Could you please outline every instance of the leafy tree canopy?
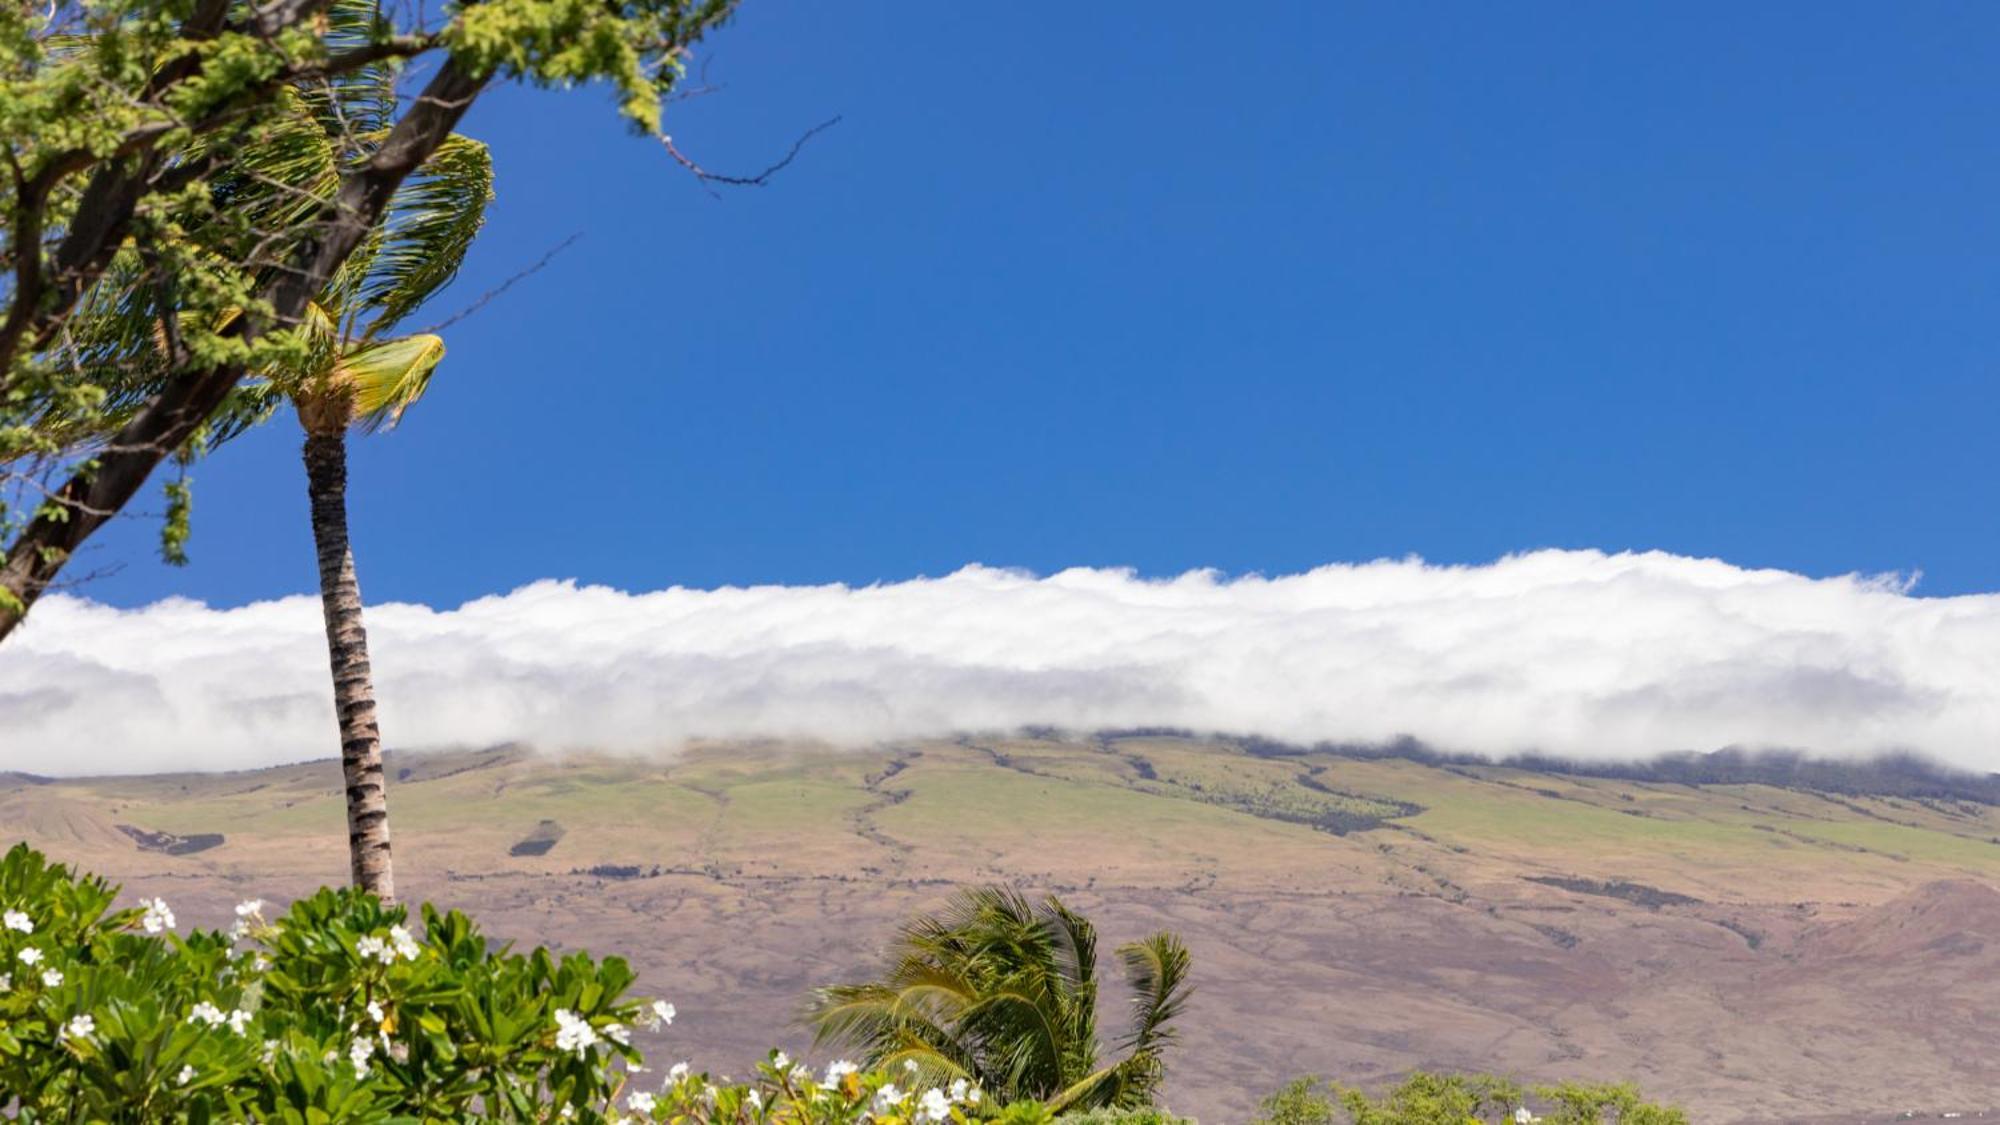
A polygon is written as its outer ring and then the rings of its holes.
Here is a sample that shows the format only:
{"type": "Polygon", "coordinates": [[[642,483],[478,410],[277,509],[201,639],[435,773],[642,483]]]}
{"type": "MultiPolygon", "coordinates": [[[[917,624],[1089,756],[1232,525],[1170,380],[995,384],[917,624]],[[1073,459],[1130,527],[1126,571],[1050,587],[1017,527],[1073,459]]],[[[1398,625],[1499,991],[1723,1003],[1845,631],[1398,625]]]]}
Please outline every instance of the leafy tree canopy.
{"type": "MultiPolygon", "coordinates": [[[[550,86],[602,80],[617,91],[621,113],[641,132],[658,132],[662,97],[681,75],[690,46],[730,16],[736,0],[476,0],[427,9],[362,0],[61,0],[0,5],[0,418],[0,638],[4,638],[91,532],[125,506],[163,459],[188,460],[232,420],[228,408],[247,373],[310,369],[325,329],[313,312],[332,285],[346,306],[393,324],[439,284],[405,259],[412,245],[452,233],[423,225],[441,212],[397,208],[405,182],[462,182],[472,150],[450,140],[457,121],[494,80],[550,86]],[[94,328],[114,313],[120,332],[94,328]],[[371,265],[348,268],[358,250],[371,265]]],[[[171,559],[185,540],[186,482],[170,488],[164,548],[171,559]]],[[[334,335],[365,342],[370,326],[340,325],[334,335]]]]}

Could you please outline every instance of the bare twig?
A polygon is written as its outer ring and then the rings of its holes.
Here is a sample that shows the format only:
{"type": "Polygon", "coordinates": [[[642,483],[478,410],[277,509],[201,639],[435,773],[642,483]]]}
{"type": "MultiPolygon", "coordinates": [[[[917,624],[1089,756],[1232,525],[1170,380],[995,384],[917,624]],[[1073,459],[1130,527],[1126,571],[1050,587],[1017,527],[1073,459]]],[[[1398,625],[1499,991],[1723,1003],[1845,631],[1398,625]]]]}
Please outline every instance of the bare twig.
{"type": "Polygon", "coordinates": [[[713,60],[713,55],[704,58],[696,84],[685,87],[677,84],[667,99],[670,102],[686,101],[722,91],[726,86],[716,83],[711,83],[708,78],[709,65],[713,60]]]}
{"type": "Polygon", "coordinates": [[[500,296],[518,282],[538,272],[545,267],[558,255],[583,237],[581,232],[576,232],[544,254],[538,261],[509,277],[496,287],[489,289],[468,305],[444,320],[423,330],[427,333],[439,333],[476,313],[492,301],[500,296]]]}
{"type": "MultiPolygon", "coordinates": [[[[842,116],[835,116],[807,130],[796,139],[786,154],[779,160],[756,174],[747,176],[723,174],[710,171],[683,153],[670,135],[661,137],[664,146],[673,159],[691,173],[706,186],[757,187],[765,186],[776,174],[790,165],[809,141],[818,134],[840,123],[842,116]]],[[[719,194],[710,187],[709,194],[719,198],[719,194]]]]}

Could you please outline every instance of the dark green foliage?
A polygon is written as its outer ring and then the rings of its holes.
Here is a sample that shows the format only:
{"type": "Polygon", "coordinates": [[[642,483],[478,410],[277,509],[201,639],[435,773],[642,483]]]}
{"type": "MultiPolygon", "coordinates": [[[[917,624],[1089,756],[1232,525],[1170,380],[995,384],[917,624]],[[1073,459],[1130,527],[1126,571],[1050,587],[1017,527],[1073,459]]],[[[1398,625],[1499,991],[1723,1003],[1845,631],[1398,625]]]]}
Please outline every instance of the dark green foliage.
{"type": "Polygon", "coordinates": [[[1252,1125],[1333,1125],[1337,1121],[1335,1099],[1339,1092],[1314,1075],[1295,1079],[1264,1099],[1259,1106],[1260,1115],[1252,1125]]]}
{"type": "Polygon", "coordinates": [[[1599,1084],[1567,1083],[1559,1086],[1538,1088],[1537,1094],[1555,1106],[1542,1120],[1547,1125],[1688,1125],[1688,1118],[1682,1110],[1644,1102],[1637,1087],[1630,1084],[1599,1084]]]}
{"type": "Polygon", "coordinates": [[[1534,1088],[1532,1094],[1514,1081],[1489,1075],[1415,1073],[1378,1099],[1310,1077],[1296,1079],[1263,1100],[1255,1125],[1482,1125],[1512,1123],[1530,1100],[1549,1108],[1532,1118],[1543,1125],[1688,1125],[1683,1111],[1646,1102],[1632,1085],[1595,1085],[1572,1083],[1534,1088]]]}
{"type": "Polygon", "coordinates": [[[1524,1094],[1520,1086],[1508,1080],[1486,1075],[1444,1075],[1416,1072],[1378,1101],[1351,1089],[1342,1092],[1341,1100],[1354,1125],[1455,1125],[1506,1118],[1522,1105],[1524,1094]]]}

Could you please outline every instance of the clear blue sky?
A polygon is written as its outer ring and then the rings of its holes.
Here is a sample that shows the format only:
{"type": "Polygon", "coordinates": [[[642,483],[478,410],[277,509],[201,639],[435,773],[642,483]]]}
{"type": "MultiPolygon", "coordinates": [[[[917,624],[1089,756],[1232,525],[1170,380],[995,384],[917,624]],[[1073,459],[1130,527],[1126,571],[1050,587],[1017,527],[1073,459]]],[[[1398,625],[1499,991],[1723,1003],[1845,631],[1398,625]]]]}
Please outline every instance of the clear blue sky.
{"type": "MultiPolygon", "coordinates": [[[[357,441],[352,503],[367,597],[449,604],[549,576],[628,587],[896,579],[981,561],[1047,571],[1076,564],[1278,572],[1387,554],[1472,562],[1536,546],[1664,549],[1816,574],[1921,568],[1926,594],[2000,589],[2000,6],[1981,4],[1340,5],[811,3],[745,0],[741,19],[706,46],[723,93],[673,107],[672,130],[685,148],[723,170],[755,169],[819,119],[843,115],[773,186],[712,200],[653,145],[624,131],[603,91],[507,91],[467,123],[496,149],[499,199],[471,265],[439,317],[580,231],[575,247],[453,332],[433,393],[397,433],[357,441]]],[[[83,592],[123,604],[179,593],[226,605],[314,588],[296,425],[289,417],[199,467],[193,566],[175,571],[150,561],[151,524],[110,534],[91,564],[128,564],[83,592]]]]}

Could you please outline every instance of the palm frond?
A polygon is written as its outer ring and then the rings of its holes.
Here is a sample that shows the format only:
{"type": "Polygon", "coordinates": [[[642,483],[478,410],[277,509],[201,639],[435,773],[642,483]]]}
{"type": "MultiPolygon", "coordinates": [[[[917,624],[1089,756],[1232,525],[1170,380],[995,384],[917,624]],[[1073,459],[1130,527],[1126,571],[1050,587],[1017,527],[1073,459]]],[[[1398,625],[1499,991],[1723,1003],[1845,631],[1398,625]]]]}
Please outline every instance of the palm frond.
{"type": "Polygon", "coordinates": [[[1166,931],[1119,947],[1118,952],[1134,995],[1135,1012],[1131,1029],[1122,1046],[1136,1055],[1155,1052],[1173,1040],[1177,1032],[1169,1025],[1184,1007],[1191,992],[1189,981],[1190,956],[1186,947],[1177,936],[1166,931]]]}
{"type": "Polygon", "coordinates": [[[268,419],[285,400],[286,394],[281,386],[268,380],[239,382],[222,404],[210,417],[205,430],[199,437],[201,444],[210,449],[232,440],[268,419]]]}
{"type": "Polygon", "coordinates": [[[364,341],[387,333],[455,277],[493,199],[493,173],[489,149],[482,143],[456,134],[442,143],[428,162],[393,197],[381,228],[380,244],[371,255],[354,293],[352,311],[367,322],[359,337],[364,341]]]}
{"type": "Polygon", "coordinates": [[[1094,984],[1096,956],[1096,934],[1094,926],[1084,917],[1070,909],[1051,895],[1044,904],[1045,914],[1053,936],[1057,939],[1056,948],[1059,968],[1070,981],[1079,986],[1094,984]]]}
{"type": "MultiPolygon", "coordinates": [[[[329,137],[358,138],[381,135],[392,125],[398,103],[395,67],[386,62],[358,68],[304,87],[302,92],[329,137]]],[[[324,11],[328,27],[323,39],[329,52],[342,53],[367,46],[394,32],[393,24],[384,14],[377,0],[333,0],[324,11]]]]}
{"type": "Polygon", "coordinates": [[[338,189],[342,162],[341,150],[319,121],[305,92],[288,87],[275,98],[273,112],[258,122],[250,138],[234,143],[226,154],[225,172],[213,182],[217,216],[205,229],[192,232],[193,242],[209,253],[256,267],[260,261],[281,261],[281,249],[260,245],[269,232],[303,230],[329,203],[338,189]]]}
{"type": "Polygon", "coordinates": [[[395,427],[405,410],[423,396],[432,374],[446,351],[441,338],[428,334],[405,337],[361,346],[338,357],[334,380],[351,388],[355,421],[366,430],[395,427]]]}
{"type": "Polygon", "coordinates": [[[830,986],[816,990],[802,1020],[814,1029],[815,1044],[845,1041],[866,1043],[879,1028],[893,1023],[897,996],[896,990],[875,984],[830,986]]]}
{"type": "Polygon", "coordinates": [[[1054,1113],[1060,1114],[1071,1108],[1096,1108],[1116,1103],[1117,1077],[1121,1067],[1126,1066],[1130,1060],[1095,1070],[1046,1098],[1046,1108],[1054,1113]]]}

